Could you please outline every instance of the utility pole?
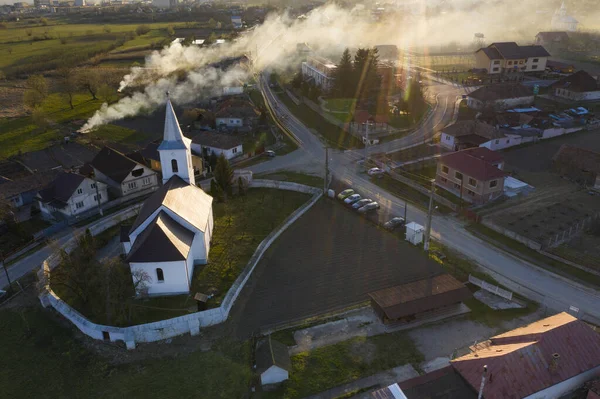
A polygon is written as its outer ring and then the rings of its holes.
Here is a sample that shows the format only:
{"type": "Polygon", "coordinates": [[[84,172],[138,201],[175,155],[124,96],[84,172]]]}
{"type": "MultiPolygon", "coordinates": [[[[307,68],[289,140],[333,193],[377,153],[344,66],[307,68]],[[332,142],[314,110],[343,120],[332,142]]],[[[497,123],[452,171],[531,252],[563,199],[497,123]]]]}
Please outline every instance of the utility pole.
{"type": "Polygon", "coordinates": [[[367,119],[366,126],[365,135],[366,139],[365,148],[365,162],[364,166],[367,167],[368,152],[369,140],[369,122],[367,119]]]}
{"type": "Polygon", "coordinates": [[[407,221],[406,217],[407,219],[407,203],[405,200],[404,211],[404,221],[405,225],[407,221]]]}
{"type": "Polygon", "coordinates": [[[324,187],[323,192],[325,196],[327,193],[328,181],[329,175],[328,156],[328,147],[325,147],[325,172],[324,187]]]}
{"type": "Polygon", "coordinates": [[[425,232],[424,245],[424,249],[427,253],[429,251],[430,235],[431,231],[431,227],[433,208],[433,197],[435,189],[435,181],[432,181],[432,187],[431,187],[429,203],[428,212],[426,222],[425,232]]]}
{"type": "Polygon", "coordinates": [[[1,253],[0,255],[0,263],[2,267],[3,268],[8,282],[9,288],[9,292],[12,292],[12,285],[9,274],[7,270],[7,268],[5,264],[5,259],[3,255],[1,253]]]}

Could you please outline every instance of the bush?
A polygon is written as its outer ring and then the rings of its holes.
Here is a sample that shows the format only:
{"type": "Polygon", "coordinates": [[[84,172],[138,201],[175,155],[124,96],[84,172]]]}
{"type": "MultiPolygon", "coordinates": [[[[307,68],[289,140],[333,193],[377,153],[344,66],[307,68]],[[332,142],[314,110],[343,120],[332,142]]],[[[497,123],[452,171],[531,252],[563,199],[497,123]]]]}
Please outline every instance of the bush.
{"type": "Polygon", "coordinates": [[[136,29],[135,31],[137,35],[143,35],[147,33],[151,30],[149,26],[147,25],[139,25],[136,29]]]}
{"type": "Polygon", "coordinates": [[[46,26],[48,25],[48,20],[46,18],[42,17],[41,19],[40,17],[40,21],[39,19],[41,25],[46,26]]]}

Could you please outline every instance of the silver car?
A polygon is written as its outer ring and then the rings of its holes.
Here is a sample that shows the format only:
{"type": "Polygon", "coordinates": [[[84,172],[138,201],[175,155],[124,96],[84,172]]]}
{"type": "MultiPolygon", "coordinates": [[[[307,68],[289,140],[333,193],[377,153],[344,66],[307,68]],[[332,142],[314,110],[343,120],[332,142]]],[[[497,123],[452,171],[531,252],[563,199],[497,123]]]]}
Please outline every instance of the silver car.
{"type": "Polygon", "coordinates": [[[361,213],[365,213],[376,210],[380,208],[380,205],[376,202],[371,202],[358,209],[358,212],[361,213]]]}
{"type": "Polygon", "coordinates": [[[373,200],[369,199],[362,199],[352,204],[352,208],[355,209],[359,209],[371,202],[373,202],[373,200]]]}
{"type": "Polygon", "coordinates": [[[344,203],[347,204],[353,204],[358,201],[362,198],[360,194],[353,194],[351,195],[345,199],[344,198],[344,203]]]}

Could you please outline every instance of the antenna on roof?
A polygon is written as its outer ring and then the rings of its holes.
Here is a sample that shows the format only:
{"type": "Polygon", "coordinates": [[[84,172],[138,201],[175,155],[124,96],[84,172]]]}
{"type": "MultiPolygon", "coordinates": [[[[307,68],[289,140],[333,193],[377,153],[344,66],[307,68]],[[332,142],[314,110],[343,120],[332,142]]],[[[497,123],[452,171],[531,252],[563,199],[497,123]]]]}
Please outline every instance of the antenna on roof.
{"type": "Polygon", "coordinates": [[[486,378],[487,370],[487,365],[484,365],[483,368],[482,378],[478,396],[478,399],[482,399],[483,395],[483,392],[486,378]]]}

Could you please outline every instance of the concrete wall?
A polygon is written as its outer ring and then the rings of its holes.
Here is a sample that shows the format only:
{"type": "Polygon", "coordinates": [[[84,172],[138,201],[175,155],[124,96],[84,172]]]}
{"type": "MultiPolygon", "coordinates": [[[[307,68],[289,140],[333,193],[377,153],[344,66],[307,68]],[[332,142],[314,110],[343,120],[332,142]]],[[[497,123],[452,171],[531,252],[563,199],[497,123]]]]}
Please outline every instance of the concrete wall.
{"type": "MultiPolygon", "coordinates": [[[[320,189],[294,183],[264,180],[254,180],[250,187],[262,187],[275,188],[312,194],[312,198],[294,212],[276,229],[267,236],[259,245],[245,268],[235,281],[225,297],[220,307],[204,311],[157,322],[122,328],[95,324],[90,321],[63,301],[51,290],[46,281],[45,275],[59,263],[59,258],[53,255],[45,260],[38,274],[41,282],[46,282],[39,297],[40,301],[44,307],[52,307],[70,321],[81,331],[92,338],[100,340],[104,339],[104,332],[108,334],[108,339],[113,342],[121,340],[125,342],[128,349],[134,349],[137,342],[153,342],[188,333],[192,335],[198,335],[201,327],[211,326],[225,321],[236,299],[258,263],[268,248],[279,236],[283,232],[317,202],[323,194],[320,189]]],[[[142,205],[136,205],[117,213],[91,226],[90,230],[94,236],[123,220],[136,215],[142,205]]],[[[76,240],[72,239],[63,247],[68,253],[74,249],[76,240]]]]}
{"type": "Polygon", "coordinates": [[[261,374],[261,385],[275,384],[286,380],[290,377],[288,371],[274,365],[268,369],[261,374]]]}
{"type": "Polygon", "coordinates": [[[532,249],[536,250],[540,250],[542,248],[542,244],[504,228],[498,225],[487,219],[484,219],[480,222],[487,227],[497,232],[515,240],[527,246],[532,249]]]}
{"type": "Polygon", "coordinates": [[[522,139],[521,136],[515,136],[508,136],[503,138],[493,139],[482,144],[478,147],[485,147],[489,149],[494,151],[503,149],[518,145],[522,143],[522,139]]]}
{"type": "Polygon", "coordinates": [[[563,381],[548,388],[523,398],[526,399],[551,399],[558,398],[582,386],[584,383],[600,376],[600,366],[599,366],[571,378],[563,381]]]}

